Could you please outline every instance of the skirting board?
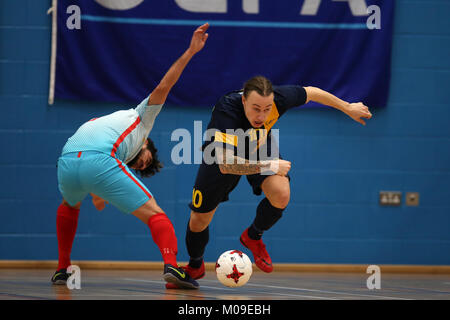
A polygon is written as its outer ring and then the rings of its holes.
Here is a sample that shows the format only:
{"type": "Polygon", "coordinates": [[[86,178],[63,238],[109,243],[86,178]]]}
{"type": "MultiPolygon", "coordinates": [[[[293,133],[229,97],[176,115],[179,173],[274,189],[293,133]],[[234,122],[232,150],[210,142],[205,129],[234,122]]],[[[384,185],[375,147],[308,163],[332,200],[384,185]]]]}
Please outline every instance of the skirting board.
{"type": "MultiPolygon", "coordinates": [[[[360,273],[366,273],[367,269],[369,265],[351,264],[306,264],[276,263],[274,266],[274,271],[281,272],[331,272],[360,273]]],[[[161,270],[163,267],[163,261],[144,262],[140,261],[72,261],[72,264],[78,266],[82,269],[98,269],[121,270],[161,270]]],[[[428,274],[450,274],[450,266],[434,265],[383,265],[379,264],[380,270],[385,273],[428,274]]],[[[54,260],[0,260],[0,269],[56,269],[58,263],[54,260]]],[[[212,262],[206,262],[205,266],[207,270],[214,270],[216,264],[212,262]]],[[[260,270],[254,265],[254,271],[259,272],[260,270]]],[[[181,266],[186,264],[186,262],[178,262],[181,266]]]]}

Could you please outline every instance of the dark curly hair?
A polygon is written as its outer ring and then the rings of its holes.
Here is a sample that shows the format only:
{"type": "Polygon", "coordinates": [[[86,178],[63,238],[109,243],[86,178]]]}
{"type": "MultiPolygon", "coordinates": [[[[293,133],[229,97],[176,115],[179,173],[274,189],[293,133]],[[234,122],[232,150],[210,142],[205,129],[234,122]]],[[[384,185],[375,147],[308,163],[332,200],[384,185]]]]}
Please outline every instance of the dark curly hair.
{"type": "MultiPolygon", "coordinates": [[[[146,177],[150,177],[156,174],[163,166],[163,164],[159,161],[157,153],[158,150],[156,148],[153,141],[149,138],[147,138],[148,143],[147,148],[151,152],[152,156],[152,160],[149,166],[142,170],[133,170],[137,173],[143,178],[146,177]]],[[[137,161],[142,152],[142,149],[127,165],[130,167],[134,165],[137,161]]]]}

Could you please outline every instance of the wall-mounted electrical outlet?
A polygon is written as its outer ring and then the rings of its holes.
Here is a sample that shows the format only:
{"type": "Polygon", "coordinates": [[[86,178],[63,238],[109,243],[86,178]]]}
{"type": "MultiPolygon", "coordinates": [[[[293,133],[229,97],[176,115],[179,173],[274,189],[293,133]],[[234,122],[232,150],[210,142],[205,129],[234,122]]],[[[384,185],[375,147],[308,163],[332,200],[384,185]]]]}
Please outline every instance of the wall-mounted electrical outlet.
{"type": "Polygon", "coordinates": [[[406,195],[406,205],[409,206],[418,206],[419,204],[419,193],[417,192],[407,192],[406,195]]]}
{"type": "Polygon", "coordinates": [[[402,192],[396,191],[380,191],[379,196],[379,204],[382,206],[401,206],[402,192]]]}

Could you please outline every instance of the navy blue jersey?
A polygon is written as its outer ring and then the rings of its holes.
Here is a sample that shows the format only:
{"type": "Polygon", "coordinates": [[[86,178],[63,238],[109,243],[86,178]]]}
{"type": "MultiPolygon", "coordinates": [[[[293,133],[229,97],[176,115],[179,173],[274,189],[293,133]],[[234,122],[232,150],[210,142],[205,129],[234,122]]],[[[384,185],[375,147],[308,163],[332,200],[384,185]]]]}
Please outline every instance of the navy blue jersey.
{"type": "MultiPolygon", "coordinates": [[[[217,131],[212,139],[204,144],[203,151],[210,144],[214,142],[214,146],[220,144],[228,148],[234,149],[237,154],[242,157],[248,158],[263,146],[269,148],[268,153],[271,154],[271,129],[278,120],[288,109],[305,104],[307,99],[306,91],[302,86],[289,85],[285,86],[274,86],[274,102],[270,113],[262,128],[253,128],[245,115],[242,99],[243,91],[233,91],[221,97],[214,107],[208,129],[216,129],[217,131]],[[245,149],[245,155],[237,151],[245,149]],[[245,132],[244,136],[237,134],[237,132],[245,132]]],[[[259,160],[259,154],[256,159],[259,160]]]]}

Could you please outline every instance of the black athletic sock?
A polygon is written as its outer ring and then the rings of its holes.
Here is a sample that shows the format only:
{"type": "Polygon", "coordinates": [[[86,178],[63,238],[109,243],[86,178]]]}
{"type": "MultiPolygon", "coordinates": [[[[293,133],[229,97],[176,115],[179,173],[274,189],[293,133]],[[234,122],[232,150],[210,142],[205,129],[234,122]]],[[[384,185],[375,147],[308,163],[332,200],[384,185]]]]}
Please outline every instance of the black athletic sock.
{"type": "Polygon", "coordinates": [[[256,240],[262,239],[261,238],[264,231],[257,228],[253,222],[252,224],[248,229],[248,235],[251,239],[256,240]]]}
{"type": "Polygon", "coordinates": [[[189,264],[192,268],[200,268],[202,264],[204,252],[207,244],[209,240],[209,226],[201,232],[194,232],[190,230],[189,225],[189,221],[188,223],[186,234],[186,245],[188,253],[190,257],[189,264]]]}
{"type": "Polygon", "coordinates": [[[254,240],[258,240],[261,239],[263,232],[269,230],[282,216],[284,209],[273,207],[267,198],[265,198],[258,204],[256,216],[251,226],[249,227],[248,232],[249,237],[254,240]]]}

